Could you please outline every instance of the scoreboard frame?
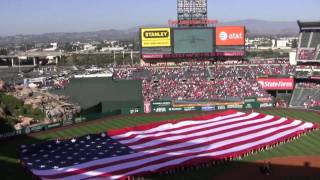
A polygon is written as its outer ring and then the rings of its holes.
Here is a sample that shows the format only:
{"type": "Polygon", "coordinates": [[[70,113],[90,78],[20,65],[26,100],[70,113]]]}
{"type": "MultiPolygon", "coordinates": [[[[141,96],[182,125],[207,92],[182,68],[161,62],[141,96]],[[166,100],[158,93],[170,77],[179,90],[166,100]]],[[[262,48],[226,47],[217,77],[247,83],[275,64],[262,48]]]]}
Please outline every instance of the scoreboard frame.
{"type": "MultiPolygon", "coordinates": [[[[146,60],[154,60],[177,59],[206,58],[211,58],[213,59],[219,57],[239,57],[243,58],[245,55],[245,44],[242,46],[237,46],[242,48],[243,46],[243,51],[236,50],[238,51],[227,51],[223,52],[219,51],[217,53],[217,47],[233,47],[229,45],[223,46],[217,46],[216,43],[216,27],[184,27],[178,28],[180,27],[174,27],[170,28],[171,42],[171,46],[169,47],[161,47],[163,48],[168,48],[172,49],[167,51],[172,53],[163,52],[148,54],[143,54],[143,49],[147,47],[142,47],[142,29],[152,29],[152,28],[148,28],[142,27],[144,28],[140,28],[139,33],[140,47],[140,51],[141,59],[146,60]],[[208,29],[212,30],[213,38],[213,43],[212,52],[200,53],[175,53],[174,50],[174,39],[175,39],[174,35],[174,31],[178,29],[180,30],[197,29],[208,29]]],[[[246,30],[245,26],[237,26],[240,27],[244,27],[244,40],[245,42],[246,34],[246,30]]],[[[155,49],[160,47],[148,47],[149,50],[155,49]]],[[[221,27],[226,27],[224,26],[218,26],[221,27]]],[[[155,29],[160,29],[158,28],[153,28],[155,29]]]]}

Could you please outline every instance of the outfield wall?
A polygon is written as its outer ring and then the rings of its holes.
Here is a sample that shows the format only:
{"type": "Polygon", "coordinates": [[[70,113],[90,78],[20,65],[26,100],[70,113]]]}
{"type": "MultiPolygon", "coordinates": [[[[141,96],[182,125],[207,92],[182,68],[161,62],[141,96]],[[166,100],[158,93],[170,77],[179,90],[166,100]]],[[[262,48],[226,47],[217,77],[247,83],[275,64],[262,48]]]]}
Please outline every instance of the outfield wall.
{"type": "Polygon", "coordinates": [[[19,135],[24,135],[36,132],[72,125],[83,122],[86,122],[103,118],[110,116],[118,115],[122,114],[127,115],[139,113],[155,113],[178,112],[203,111],[203,112],[218,111],[232,109],[250,109],[267,108],[274,107],[274,104],[270,102],[260,102],[256,97],[250,97],[252,98],[247,98],[243,101],[239,102],[210,102],[202,104],[198,103],[186,104],[178,104],[173,101],[163,101],[145,102],[144,106],[133,106],[138,102],[132,101],[128,101],[127,104],[119,108],[125,101],[121,102],[117,101],[117,102],[108,101],[110,102],[103,102],[99,104],[93,108],[88,112],[84,112],[80,114],[76,118],[72,119],[66,119],[59,122],[47,124],[43,124],[31,126],[17,131],[9,132],[4,134],[0,134],[0,139],[3,139],[19,135]]]}
{"type": "Polygon", "coordinates": [[[69,97],[72,103],[77,104],[81,107],[81,113],[73,119],[72,118],[60,119],[60,121],[56,123],[46,124],[39,124],[27,127],[20,130],[0,134],[0,139],[18,135],[22,135],[59,127],[71,125],[85,121],[89,121],[115,115],[126,115],[138,113],[143,113],[143,109],[142,84],[141,80],[113,80],[109,78],[84,78],[82,79],[72,79],[69,85],[65,89],[55,90],[52,93],[69,97]]]}
{"type": "Polygon", "coordinates": [[[120,108],[122,109],[118,109],[107,112],[101,113],[89,113],[81,115],[81,114],[75,118],[73,119],[67,119],[59,122],[53,123],[43,124],[39,124],[27,127],[20,130],[0,134],[0,139],[3,139],[12,137],[20,135],[28,135],[28,134],[37,132],[44,131],[61,127],[69,126],[83,122],[87,122],[111,116],[118,115],[126,115],[139,113],[143,113],[143,108],[120,108]]]}
{"type": "Polygon", "coordinates": [[[71,101],[79,105],[82,110],[86,110],[96,106],[100,103],[107,102],[124,102],[118,106],[120,108],[126,105],[127,102],[138,102],[134,105],[143,105],[142,86],[142,82],[139,80],[113,80],[109,78],[84,78],[82,79],[71,79],[70,84],[64,89],[56,90],[52,91],[52,93],[65,96],[70,97],[71,101]]]}

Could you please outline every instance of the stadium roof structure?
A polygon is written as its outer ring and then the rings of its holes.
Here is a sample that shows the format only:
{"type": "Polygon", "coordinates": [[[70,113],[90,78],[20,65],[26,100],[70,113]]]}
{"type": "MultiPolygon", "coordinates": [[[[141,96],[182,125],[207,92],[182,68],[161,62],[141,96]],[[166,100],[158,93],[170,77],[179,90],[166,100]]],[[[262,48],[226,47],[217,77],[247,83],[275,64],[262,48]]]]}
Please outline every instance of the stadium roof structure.
{"type": "Polygon", "coordinates": [[[320,30],[320,21],[298,21],[298,26],[299,24],[300,31],[305,30],[320,30]]]}

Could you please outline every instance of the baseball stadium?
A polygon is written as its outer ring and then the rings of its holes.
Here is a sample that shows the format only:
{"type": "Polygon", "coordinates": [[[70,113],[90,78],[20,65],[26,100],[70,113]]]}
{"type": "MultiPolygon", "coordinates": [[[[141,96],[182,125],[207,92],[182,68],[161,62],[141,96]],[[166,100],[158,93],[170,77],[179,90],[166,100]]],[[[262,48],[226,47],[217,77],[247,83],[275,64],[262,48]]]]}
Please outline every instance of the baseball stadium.
{"type": "Polygon", "coordinates": [[[220,26],[218,22],[207,18],[207,0],[178,0],[178,20],[170,20],[168,27],[141,27],[137,35],[140,42],[140,66],[113,67],[112,77],[72,78],[65,87],[50,91],[50,93],[66,97],[82,109],[73,116],[60,116],[49,123],[27,127],[15,132],[0,133],[0,179],[165,179],[320,179],[320,26],[320,22],[296,22],[300,30],[297,50],[295,54],[296,64],[284,58],[274,58],[264,62],[247,63],[245,42],[247,31],[245,25],[233,26],[220,26]]]}

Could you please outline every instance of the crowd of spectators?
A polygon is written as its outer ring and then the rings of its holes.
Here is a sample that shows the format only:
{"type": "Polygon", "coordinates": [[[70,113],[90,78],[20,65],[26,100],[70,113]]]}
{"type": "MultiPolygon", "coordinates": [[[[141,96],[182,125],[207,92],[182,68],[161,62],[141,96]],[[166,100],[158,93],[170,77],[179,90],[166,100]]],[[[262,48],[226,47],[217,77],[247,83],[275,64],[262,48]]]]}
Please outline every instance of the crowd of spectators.
{"type": "Polygon", "coordinates": [[[320,100],[313,100],[313,98],[309,103],[308,101],[306,105],[308,108],[319,107],[320,107],[320,100]]]}
{"type": "Polygon", "coordinates": [[[199,101],[200,100],[216,100],[241,99],[254,96],[259,97],[271,97],[265,90],[264,91],[256,80],[256,76],[285,75],[293,75],[295,72],[295,68],[288,65],[273,65],[231,66],[217,65],[208,67],[206,64],[200,64],[202,65],[173,67],[150,67],[128,68],[119,68],[114,70],[114,79],[141,79],[143,83],[143,95],[145,101],[161,100],[166,99],[199,101]]]}
{"type": "MultiPolygon", "coordinates": [[[[231,76],[235,75],[240,76],[250,77],[253,78],[257,76],[275,76],[288,75],[292,75],[292,77],[295,73],[295,68],[294,66],[286,65],[252,65],[250,66],[236,66],[226,69],[227,73],[230,73],[230,68],[232,71],[231,76]]],[[[218,67],[219,69],[222,68],[226,68],[224,67],[218,67]]]]}
{"type": "Polygon", "coordinates": [[[298,56],[299,60],[315,60],[316,58],[316,49],[300,49],[298,53],[298,56]]]}

